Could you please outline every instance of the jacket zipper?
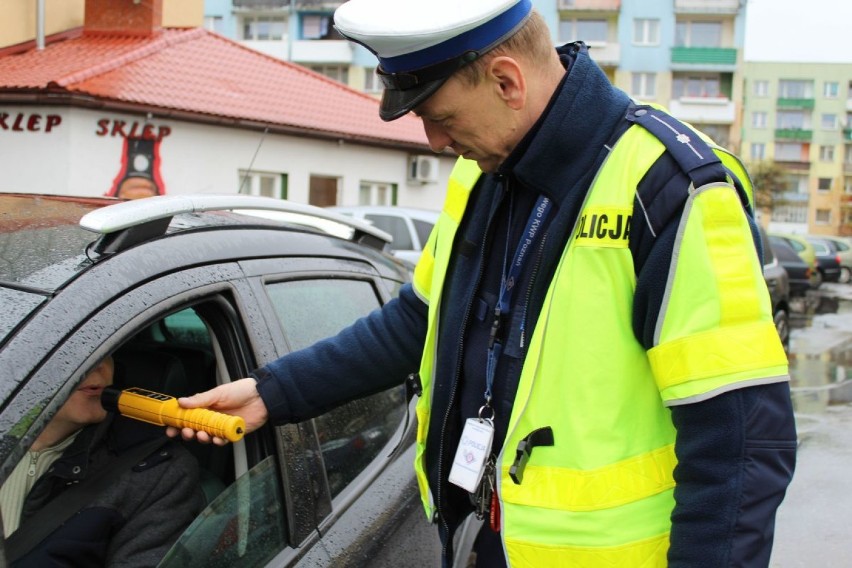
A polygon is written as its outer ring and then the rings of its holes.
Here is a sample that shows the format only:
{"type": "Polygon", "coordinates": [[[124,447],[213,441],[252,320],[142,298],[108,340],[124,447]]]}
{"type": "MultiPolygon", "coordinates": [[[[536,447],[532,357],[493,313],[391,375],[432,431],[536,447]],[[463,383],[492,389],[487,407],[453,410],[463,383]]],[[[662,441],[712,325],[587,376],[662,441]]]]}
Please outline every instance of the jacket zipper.
{"type": "Polygon", "coordinates": [[[537,273],[540,267],[544,248],[547,238],[546,232],[543,236],[538,248],[536,259],[526,292],[524,300],[523,313],[521,320],[520,339],[520,345],[522,360],[525,353],[525,336],[528,308],[530,303],[532,290],[533,290],[537,273]]]}
{"type": "MultiPolygon", "coordinates": [[[[449,538],[449,526],[441,513],[444,445],[447,425],[457,391],[463,360],[464,331],[468,323],[472,302],[469,301],[463,318],[457,352],[459,355],[450,398],[444,417],[440,434],[438,461],[438,472],[435,509],[442,527],[447,538],[442,545],[442,558],[446,558],[447,549],[449,538]]],[[[493,211],[486,227],[480,250],[480,257],[481,261],[474,286],[474,292],[479,287],[484,272],[486,244],[490,227],[493,220],[493,211]]],[[[501,201],[509,191],[509,180],[507,176],[504,180],[504,192],[501,201]]]]}

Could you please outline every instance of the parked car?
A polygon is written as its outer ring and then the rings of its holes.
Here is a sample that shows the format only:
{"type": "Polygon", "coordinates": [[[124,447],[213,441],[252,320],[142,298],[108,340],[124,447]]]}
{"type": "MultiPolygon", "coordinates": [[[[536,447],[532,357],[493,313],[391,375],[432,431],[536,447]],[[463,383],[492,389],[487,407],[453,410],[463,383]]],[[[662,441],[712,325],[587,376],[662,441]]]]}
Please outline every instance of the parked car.
{"type": "MultiPolygon", "coordinates": [[[[410,274],[399,260],[384,252],[386,235],[357,220],[317,210],[317,217],[349,225],[353,237],[344,239],[307,227],[240,213],[244,210],[292,210],[285,201],[245,196],[163,196],[125,202],[110,199],[0,193],[0,370],[0,470],[6,476],[91,367],[109,353],[115,358],[117,387],[135,386],[176,396],[195,393],[246,375],[249,370],[331,334],[394,297],[410,274]]],[[[185,444],[198,460],[208,507],[190,524],[160,566],[398,566],[401,550],[408,565],[431,566],[440,555],[438,538],[423,514],[413,470],[413,430],[403,386],[336,408],[311,421],[277,427],[268,425],[225,447],[192,443],[185,444]]]]}
{"type": "Polygon", "coordinates": [[[849,283],[852,279],[852,240],[845,237],[821,235],[812,235],[815,237],[834,243],[836,251],[840,264],[840,271],[839,282],[844,283],[849,283]]]}
{"type": "Polygon", "coordinates": [[[407,207],[387,206],[337,206],[328,208],[333,211],[368,221],[378,228],[392,235],[391,247],[393,254],[415,265],[439,216],[439,211],[407,207]]]}
{"type": "Polygon", "coordinates": [[[820,287],[821,279],[816,276],[817,272],[800,257],[790,245],[788,241],[777,236],[769,236],[769,244],[773,253],[787,273],[791,297],[798,297],[805,296],[808,291],[820,287]]]}
{"type": "Polygon", "coordinates": [[[770,236],[776,236],[785,240],[802,259],[810,265],[817,281],[817,288],[822,281],[822,273],[819,269],[819,265],[813,245],[802,235],[779,233],[770,233],[770,236]]]}
{"type": "Polygon", "coordinates": [[[759,226],[759,231],[763,247],[763,273],[770,295],[773,312],[773,317],[778,334],[786,351],[789,347],[789,340],[790,330],[789,319],[790,309],[789,305],[790,297],[790,289],[789,278],[786,271],[775,255],[767,235],[763,228],[759,226]]]}
{"type": "Polygon", "coordinates": [[[841,271],[840,257],[837,253],[837,248],[833,242],[823,238],[807,236],[807,239],[814,248],[815,253],[819,270],[822,276],[823,281],[828,282],[839,282],[841,271]]]}

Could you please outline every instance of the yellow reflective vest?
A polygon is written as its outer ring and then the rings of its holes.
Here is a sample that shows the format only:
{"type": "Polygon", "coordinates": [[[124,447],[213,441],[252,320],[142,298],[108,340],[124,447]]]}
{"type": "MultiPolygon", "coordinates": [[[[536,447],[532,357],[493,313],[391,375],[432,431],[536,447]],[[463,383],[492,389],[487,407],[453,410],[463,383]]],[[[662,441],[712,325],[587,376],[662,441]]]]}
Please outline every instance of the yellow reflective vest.
{"type": "MultiPolygon", "coordinates": [[[[538,567],[665,566],[673,505],[675,432],[667,406],[698,401],[743,386],[787,380],[787,359],[774,327],[770,302],[746,216],[735,188],[724,182],[691,189],[680,224],[652,349],[645,350],[632,331],[633,294],[636,284],[633,261],[628,245],[636,185],[665,149],[662,143],[645,129],[634,125],[621,137],[597,173],[551,281],[527,351],[504,445],[498,457],[498,495],[502,518],[501,535],[509,565],[538,567]],[[534,448],[519,485],[508,474],[518,442],[535,430],[551,426],[555,445],[534,448]]],[[[423,459],[430,417],[441,296],[455,235],[480,172],[475,163],[460,158],[452,172],[444,208],[414,274],[414,289],[428,304],[428,329],[420,370],[423,393],[417,405],[418,426],[415,465],[424,507],[430,519],[434,511],[423,459]]],[[[737,159],[717,148],[719,158],[746,185],[749,179],[737,159]]]]}

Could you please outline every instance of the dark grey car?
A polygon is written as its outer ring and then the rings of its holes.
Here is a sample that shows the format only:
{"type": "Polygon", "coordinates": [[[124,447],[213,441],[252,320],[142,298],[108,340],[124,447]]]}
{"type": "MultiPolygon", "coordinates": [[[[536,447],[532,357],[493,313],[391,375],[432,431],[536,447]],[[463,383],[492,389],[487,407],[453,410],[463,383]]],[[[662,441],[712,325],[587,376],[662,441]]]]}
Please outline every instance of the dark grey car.
{"type": "Polygon", "coordinates": [[[769,238],[761,226],[759,232],[762,240],[763,256],[763,273],[770,295],[773,312],[773,317],[777,331],[786,351],[789,347],[790,326],[789,322],[790,306],[790,286],[788,274],[776,256],[771,246],[769,238]]]}
{"type": "MultiPolygon", "coordinates": [[[[356,223],[348,240],[305,227],[219,209],[281,208],[280,202],[235,196],[152,198],[123,203],[105,199],[0,194],[0,455],[0,481],[4,480],[48,421],[91,367],[109,353],[115,358],[117,386],[138,386],[173,395],[191,394],[246,375],[249,370],[331,334],[393,298],[410,273],[384,250],[386,234],[356,223]]],[[[423,513],[413,471],[413,433],[403,386],[342,406],[308,422],[278,427],[267,426],[226,447],[186,444],[198,460],[209,506],[187,530],[163,562],[162,566],[394,566],[402,549],[408,566],[438,565],[440,552],[436,534],[423,513]]]]}

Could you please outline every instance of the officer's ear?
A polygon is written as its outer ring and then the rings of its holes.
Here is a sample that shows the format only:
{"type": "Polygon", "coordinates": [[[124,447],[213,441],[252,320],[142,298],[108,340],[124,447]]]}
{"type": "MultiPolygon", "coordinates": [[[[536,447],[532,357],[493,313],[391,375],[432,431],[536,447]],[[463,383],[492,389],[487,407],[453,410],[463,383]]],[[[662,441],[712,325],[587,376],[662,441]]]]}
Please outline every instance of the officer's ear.
{"type": "Polygon", "coordinates": [[[508,56],[498,56],[491,59],[487,67],[486,78],[491,81],[498,97],[502,100],[513,110],[521,110],[526,103],[527,87],[523,71],[517,60],[508,56]]]}

